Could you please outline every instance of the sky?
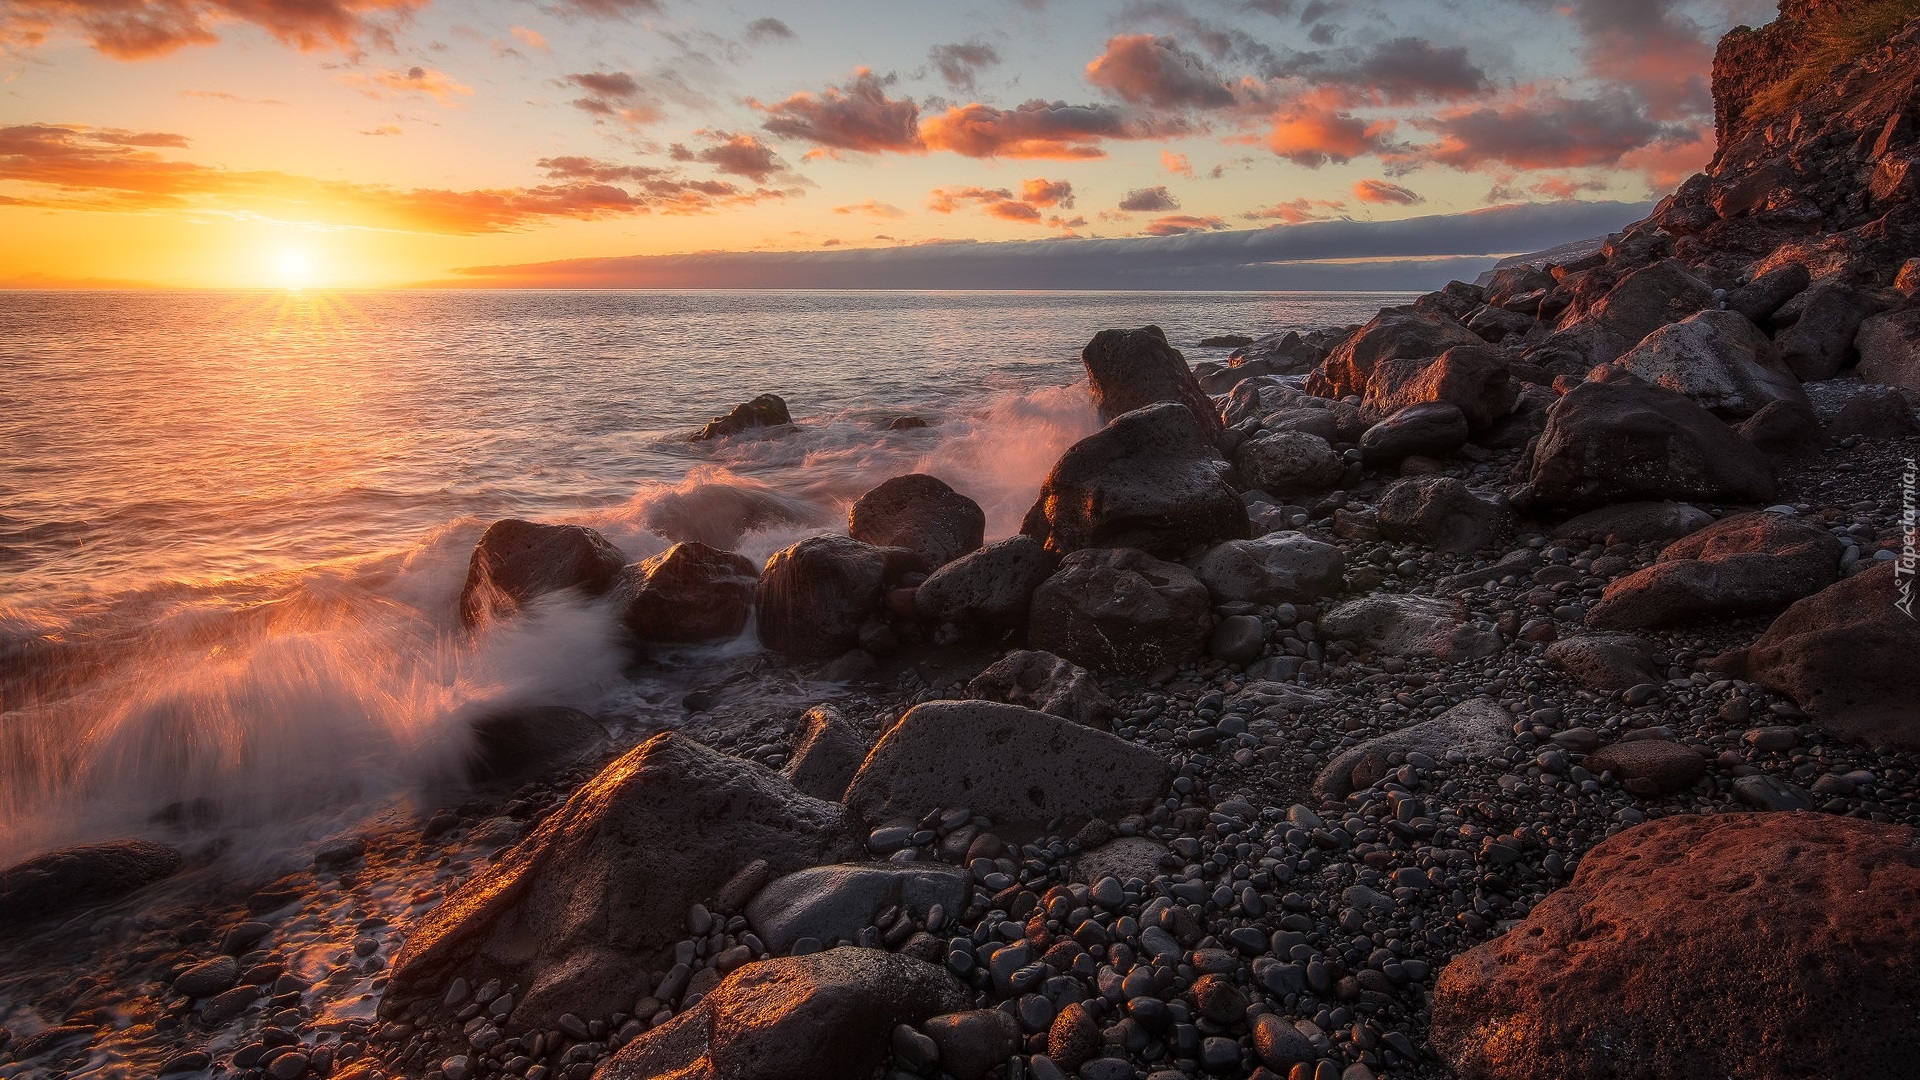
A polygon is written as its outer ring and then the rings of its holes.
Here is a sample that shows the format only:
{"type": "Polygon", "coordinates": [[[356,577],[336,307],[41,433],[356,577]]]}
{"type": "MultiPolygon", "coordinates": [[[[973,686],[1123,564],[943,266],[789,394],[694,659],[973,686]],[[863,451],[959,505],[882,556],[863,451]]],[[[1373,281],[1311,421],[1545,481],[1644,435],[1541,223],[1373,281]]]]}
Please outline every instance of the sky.
{"type": "Polygon", "coordinates": [[[606,287],[1423,288],[1483,267],[1488,260],[1624,227],[1712,155],[1712,44],[1731,26],[1768,20],[1766,0],[1219,0],[697,3],[665,0],[0,0],[0,287],[606,287]]]}

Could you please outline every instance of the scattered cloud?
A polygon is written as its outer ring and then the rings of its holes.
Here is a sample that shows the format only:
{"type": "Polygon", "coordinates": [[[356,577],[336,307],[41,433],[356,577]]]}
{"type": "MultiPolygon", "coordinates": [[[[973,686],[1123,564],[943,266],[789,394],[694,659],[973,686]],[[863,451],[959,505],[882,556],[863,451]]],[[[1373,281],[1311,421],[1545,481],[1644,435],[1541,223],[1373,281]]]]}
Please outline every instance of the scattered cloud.
{"type": "Polygon", "coordinates": [[[178,93],[184,97],[212,100],[238,104],[253,104],[275,106],[284,106],[289,104],[283,100],[268,98],[250,98],[223,91],[191,90],[182,90],[178,93]]]}
{"type": "Polygon", "coordinates": [[[537,52],[546,53],[552,52],[544,36],[537,31],[524,26],[515,25],[511,27],[510,32],[511,36],[537,52]]]}
{"type": "Polygon", "coordinates": [[[1024,180],[1018,195],[1006,188],[990,189],[974,186],[935,189],[928,197],[927,207],[937,213],[950,214],[969,204],[974,205],[989,216],[1017,223],[1044,225],[1062,229],[1074,228],[1085,224],[1085,218],[1066,219],[1057,214],[1043,213],[1049,209],[1072,209],[1075,201],[1071,183],[1065,180],[1053,181],[1043,177],[1024,180]]]}
{"type": "Polygon", "coordinates": [[[383,124],[371,129],[359,131],[360,135],[381,137],[392,136],[398,136],[402,134],[402,129],[395,125],[389,124],[383,124]]]}
{"type": "Polygon", "coordinates": [[[1237,102],[1233,89],[1200,56],[1186,50],[1171,38],[1140,34],[1110,37],[1104,52],[1088,64],[1084,72],[1088,82],[1129,103],[1168,109],[1190,108],[1203,110],[1232,108],[1237,102]]]}
{"type": "Polygon", "coordinates": [[[631,73],[622,71],[595,72],[568,74],[562,82],[584,91],[584,95],[570,103],[598,119],[616,120],[631,126],[638,126],[658,121],[663,116],[660,106],[631,73]]]}
{"type": "Polygon", "coordinates": [[[980,73],[1000,64],[1002,58],[992,46],[982,42],[976,42],[940,44],[929,49],[929,60],[949,86],[956,90],[972,93],[976,90],[976,80],[980,73]]]}
{"type": "Polygon", "coordinates": [[[405,71],[345,72],[336,76],[336,81],[359,89],[369,96],[379,98],[411,94],[420,94],[433,98],[441,107],[451,108],[456,106],[455,95],[470,96],[475,92],[442,71],[415,66],[405,71]]]}
{"type": "Polygon", "coordinates": [[[1163,170],[1173,175],[1182,176],[1190,179],[1194,177],[1194,171],[1186,154],[1176,153],[1163,149],[1160,153],[1160,163],[1163,170]]]}
{"type": "Polygon", "coordinates": [[[561,16],[582,16],[595,19],[608,20],[626,19],[640,14],[655,13],[661,10],[658,0],[549,0],[548,9],[561,16]]]}
{"type": "Polygon", "coordinates": [[[1300,197],[1295,199],[1250,211],[1240,215],[1243,219],[1251,221],[1277,221],[1286,225],[1325,220],[1337,216],[1346,209],[1346,204],[1340,201],[1300,197]]]}
{"type": "Polygon", "coordinates": [[[761,43],[769,41],[790,41],[798,39],[796,33],[782,20],[772,17],[761,17],[747,24],[743,36],[750,43],[761,43]]]}
{"type": "Polygon", "coordinates": [[[850,215],[861,215],[877,219],[896,219],[908,216],[905,210],[870,198],[858,203],[834,207],[833,212],[837,214],[850,215]]]}
{"type": "Polygon", "coordinates": [[[1353,197],[1362,203],[1406,205],[1416,205],[1425,201],[1424,197],[1404,186],[1380,179],[1367,179],[1356,183],[1353,189],[1353,197]]]}
{"type": "Polygon", "coordinates": [[[773,150],[753,135],[704,130],[696,133],[711,143],[700,150],[692,150],[682,144],[673,144],[668,152],[675,161],[706,163],[713,166],[716,172],[744,177],[762,185],[786,171],[786,166],[773,150]]]}
{"type": "Polygon", "coordinates": [[[1154,220],[1145,229],[1146,234],[1153,236],[1175,236],[1191,233],[1225,229],[1227,226],[1225,220],[1216,216],[1201,217],[1192,215],[1167,215],[1154,220]]]}
{"type": "Polygon", "coordinates": [[[1316,169],[1329,163],[1344,164],[1369,153],[1382,153],[1389,148],[1388,138],[1395,130],[1395,121],[1388,119],[1365,119],[1315,100],[1308,99],[1297,102],[1275,115],[1265,142],[1274,154],[1301,166],[1316,169]]]}
{"type": "Polygon", "coordinates": [[[366,45],[392,47],[394,31],[428,0],[10,0],[0,8],[0,50],[13,51],[36,48],[52,36],[69,36],[84,41],[101,54],[123,60],[142,60],[165,56],[184,47],[210,45],[220,40],[220,30],[228,24],[251,24],[281,44],[304,52],[330,50],[353,52],[366,45]]]}
{"type": "Polygon", "coordinates": [[[1152,139],[1185,132],[1189,128],[1178,120],[1135,114],[1107,105],[1073,105],[1059,101],[1049,102],[1035,99],[1008,110],[977,103],[950,108],[943,114],[926,118],[920,129],[926,146],[978,158],[994,157],[1067,160],[1102,158],[1106,154],[1099,144],[1105,140],[1152,139]]]}
{"type": "Polygon", "coordinates": [[[1119,210],[1129,212],[1157,212],[1177,210],[1181,206],[1179,201],[1164,185],[1130,190],[1117,206],[1119,210]]]}
{"type": "Polygon", "coordinates": [[[919,107],[910,99],[891,99],[885,91],[894,79],[876,77],[869,69],[859,68],[843,85],[830,85],[820,93],[798,92],[780,102],[769,105],[748,101],[769,116],[762,126],[773,135],[811,143],[815,149],[808,156],[844,151],[859,153],[921,151],[923,147],[918,129],[919,107]]]}
{"type": "Polygon", "coordinates": [[[1437,137],[1436,142],[1401,148],[1388,161],[1402,169],[1428,162],[1468,172],[1498,165],[1521,170],[1616,166],[1625,155],[1686,133],[1686,129],[1660,123],[1649,118],[1630,94],[1612,89],[1587,98],[1567,98],[1554,88],[1524,87],[1506,103],[1464,106],[1411,122],[1418,128],[1437,137]]]}

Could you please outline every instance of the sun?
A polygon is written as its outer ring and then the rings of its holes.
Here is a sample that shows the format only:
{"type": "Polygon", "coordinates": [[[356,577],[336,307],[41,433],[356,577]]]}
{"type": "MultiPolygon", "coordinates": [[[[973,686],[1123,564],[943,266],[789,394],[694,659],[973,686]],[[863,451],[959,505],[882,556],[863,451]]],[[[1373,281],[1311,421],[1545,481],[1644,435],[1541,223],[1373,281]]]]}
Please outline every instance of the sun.
{"type": "Polygon", "coordinates": [[[275,263],[281,283],[284,287],[297,290],[311,284],[314,276],[314,263],[308,252],[298,248],[285,248],[278,253],[275,263]]]}

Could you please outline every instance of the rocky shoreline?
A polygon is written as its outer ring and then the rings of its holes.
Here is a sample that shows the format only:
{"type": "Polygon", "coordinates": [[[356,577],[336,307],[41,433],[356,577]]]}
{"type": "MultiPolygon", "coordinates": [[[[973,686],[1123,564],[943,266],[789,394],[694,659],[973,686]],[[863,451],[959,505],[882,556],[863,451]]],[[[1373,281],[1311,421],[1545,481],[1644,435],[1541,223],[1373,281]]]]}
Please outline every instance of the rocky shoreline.
{"type": "MultiPolygon", "coordinates": [[[[496,522],[475,550],[459,616],[478,632],[557,591],[601,597],[639,652],[754,633],[769,652],[737,660],[687,696],[683,726],[622,749],[594,717],[557,707],[504,713],[479,724],[471,783],[421,820],[399,814],[319,844],[304,867],[268,883],[226,881],[218,856],[136,841],[59,852],[0,872],[12,1030],[0,1030],[0,1078],[91,1075],[564,1080],[933,1077],[973,1080],[1452,1077],[1904,1076],[1920,993],[1920,696],[1912,685],[1920,624],[1898,606],[1913,581],[1913,460],[1920,455],[1920,191],[1920,20],[1780,115],[1763,114],[1750,30],[1729,36],[1715,71],[1721,155],[1646,220],[1559,265],[1511,264],[1482,286],[1457,282],[1357,328],[1248,340],[1227,366],[1192,368],[1156,327],[1102,332],[1082,355],[1103,427],[1060,458],[1017,536],[986,544],[980,506],[932,476],[899,476],[853,504],[846,534],[801,540],[760,566],[689,537],[640,564],[582,527],[496,522]]],[[[757,438],[792,422],[769,394],[706,426],[699,438],[757,438]]],[[[1775,38],[1847,5],[1786,0],[1775,38]]]]}

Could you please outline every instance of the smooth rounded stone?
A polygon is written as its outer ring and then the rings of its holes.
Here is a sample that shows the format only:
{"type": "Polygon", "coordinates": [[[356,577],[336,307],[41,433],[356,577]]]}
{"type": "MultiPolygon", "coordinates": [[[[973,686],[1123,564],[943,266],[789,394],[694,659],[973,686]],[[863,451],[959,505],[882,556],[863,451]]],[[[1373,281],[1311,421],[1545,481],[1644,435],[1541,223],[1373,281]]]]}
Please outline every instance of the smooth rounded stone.
{"type": "Polygon", "coordinates": [[[1465,415],[1457,405],[1447,401],[1435,401],[1405,407],[1367,430],[1358,443],[1362,458],[1369,466],[1395,462],[1412,456],[1442,459],[1450,456],[1466,443],[1470,433],[1465,415]]]}
{"type": "Polygon", "coordinates": [[[1060,1007],[1048,1031],[1047,1040],[1047,1056],[1065,1070],[1074,1071],[1100,1051],[1102,1043],[1100,1030],[1084,1004],[1072,1002],[1060,1007]]]}
{"type": "Polygon", "coordinates": [[[239,960],[229,956],[221,956],[201,962],[188,969],[175,978],[172,988],[177,992],[193,998],[211,997],[232,988],[238,981],[240,974],[239,960]]]}
{"type": "Polygon", "coordinates": [[[174,873],[181,864],[181,855],[173,848],[147,840],[129,839],[64,848],[30,858],[0,871],[0,922],[21,922],[49,914],[64,914],[89,906],[117,899],[174,873]]]}
{"type": "Polygon", "coordinates": [[[1796,727],[1781,725],[1772,725],[1750,729],[1743,733],[1742,741],[1756,750],[1769,753],[1783,751],[1791,748],[1800,742],[1800,733],[1796,727]]]}
{"type": "Polygon", "coordinates": [[[1869,382],[1920,391],[1920,308],[1911,306],[1869,318],[1863,322],[1855,338],[1855,345],[1861,357],[1858,369],[1861,378],[1869,382]]]}
{"type": "Polygon", "coordinates": [[[1900,589],[1895,563],[1883,562],[1793,604],[1774,621],[1753,646],[1714,658],[1708,667],[1753,682],[1789,698],[1823,728],[1842,737],[1875,746],[1920,749],[1920,694],[1914,693],[1913,657],[1920,656],[1920,625],[1902,604],[1910,603],[1900,589]]]}
{"type": "Polygon", "coordinates": [[[1230,664],[1244,665],[1258,658],[1266,646],[1266,626],[1258,616],[1241,615],[1225,618],[1216,625],[1209,638],[1207,652],[1217,659],[1230,664]]]}
{"type": "Polygon", "coordinates": [[[1375,516],[1382,536],[1390,540],[1428,544],[1444,552],[1468,554],[1491,546],[1512,529],[1513,515],[1504,503],[1475,495],[1461,480],[1448,476],[1422,476],[1399,479],[1381,493],[1375,516]]]}
{"type": "Polygon", "coordinates": [[[1609,583],[1586,615],[1587,625],[1603,629],[1635,629],[1777,610],[1836,581],[1844,544],[1825,529],[1792,516],[1762,512],[1734,515],[1668,546],[1654,565],[1609,583]]]}
{"type": "Polygon", "coordinates": [[[1743,503],[1772,501],[1776,490],[1772,466],[1760,451],[1685,396],[1626,377],[1628,381],[1584,382],[1570,390],[1549,408],[1546,427],[1530,454],[1529,483],[1536,501],[1547,507],[1582,508],[1645,499],[1701,500],[1743,503]]]}
{"type": "Polygon", "coordinates": [[[502,781],[517,782],[559,772],[603,751],[609,740],[606,729],[589,714],[561,706],[530,706],[489,713],[474,719],[469,727],[473,737],[465,770],[472,782],[502,781]]]}
{"type": "Polygon", "coordinates": [[[1853,437],[1876,440],[1909,438],[1920,435],[1920,419],[1915,419],[1916,401],[1920,396],[1904,389],[1873,387],[1863,387],[1850,395],[1827,427],[1827,432],[1835,438],[1853,437]]]}
{"type": "Polygon", "coordinates": [[[584,596],[599,596],[611,589],[627,560],[624,554],[592,529],[571,525],[550,525],[509,518],[496,521],[487,528],[473,550],[459,602],[462,623],[471,628],[491,620],[512,616],[539,596],[568,591],[584,596]]]}
{"type": "Polygon", "coordinates": [[[1198,656],[1211,629],[1211,607],[1206,587],[1183,566],[1158,560],[1137,549],[1093,549],[1073,552],[1035,594],[1028,633],[1030,645],[1092,670],[1139,674],[1198,656]]]}
{"type": "Polygon", "coordinates": [[[737,637],[746,625],[758,576],[757,567],[742,555],[696,542],[675,543],[664,552],[622,569],[612,591],[624,625],[643,643],[693,643],[737,637]]]}
{"type": "Polygon", "coordinates": [[[979,549],[984,542],[985,514],[978,504],[933,476],[915,473],[889,479],[861,496],[849,509],[849,537],[880,548],[905,548],[918,554],[929,571],[979,549]]]}
{"type": "Polygon", "coordinates": [[[1228,466],[1185,406],[1167,403],[1128,412],[1068,449],[1049,472],[1038,498],[1023,520],[1020,533],[1041,541],[1048,553],[1063,555],[1086,548],[1138,548],[1152,553],[1179,554],[1192,545],[1247,538],[1252,532],[1245,505],[1227,478],[1228,466]]]}
{"type": "Polygon", "coordinates": [[[1385,360],[1434,358],[1457,346],[1483,346],[1483,339],[1444,313],[1409,305],[1384,309],[1357,332],[1342,339],[1308,378],[1305,388],[1309,393],[1330,399],[1365,394],[1375,367],[1385,360]]]}
{"type": "Polygon", "coordinates": [[[1166,402],[1179,403],[1189,410],[1204,437],[1210,442],[1218,439],[1222,430],[1220,417],[1181,354],[1169,344],[1162,328],[1151,325],[1133,330],[1107,329],[1096,334],[1084,348],[1081,357],[1088,375],[1089,388],[1102,423],[1142,408],[1166,402]]]}
{"type": "Polygon", "coordinates": [[[794,656],[821,658],[839,656],[859,645],[859,627],[880,607],[884,584],[894,570],[914,558],[900,549],[882,549],[848,537],[820,536],[799,541],[769,558],[759,578],[754,597],[755,619],[760,642],[769,648],[794,656]]]}
{"type": "Polygon", "coordinates": [[[1518,387],[1509,373],[1508,356],[1497,350],[1476,345],[1451,348],[1434,359],[1393,359],[1377,363],[1369,379],[1362,407],[1372,414],[1388,416],[1417,405],[1445,402],[1458,408],[1472,431],[1486,430],[1496,420],[1512,412],[1518,400],[1518,387]]]}
{"type": "Polygon", "coordinates": [[[1284,1018],[1272,1013],[1263,1013],[1255,1019],[1253,1025],[1253,1038],[1255,1050],[1262,1064],[1268,1068],[1284,1075],[1295,1066],[1313,1062],[1317,1055],[1312,1043],[1284,1018]]]}
{"type": "Polygon", "coordinates": [[[218,994],[202,1003],[199,1009],[199,1016],[202,1023],[210,1027],[222,1026],[242,1015],[261,995],[261,989],[253,986],[239,986],[218,994]]]}
{"type": "Polygon", "coordinates": [[[854,938],[883,907],[899,906],[923,923],[935,905],[952,912],[964,909],[970,886],[965,871],[937,864],[872,863],[821,866],[798,871],[772,881],[748,903],[744,911],[755,933],[775,952],[785,952],[801,936],[829,940],[854,938]]]}
{"type": "Polygon", "coordinates": [[[1735,778],[1732,786],[1735,799],[1758,810],[1774,812],[1815,810],[1817,804],[1811,793],[1805,789],[1772,776],[1761,774],[1735,778]]]}
{"type": "Polygon", "coordinates": [[[1314,791],[1325,801],[1340,801],[1353,791],[1367,789],[1387,775],[1391,756],[1423,753],[1438,759],[1456,752],[1468,761],[1483,760],[1504,748],[1512,737],[1514,716],[1491,699],[1477,698],[1463,702],[1434,718],[1360,743],[1336,755],[1322,770],[1314,782],[1314,791]]]}
{"type": "Polygon", "coordinates": [[[1040,650],[1016,650],[996,661],[967,684],[967,697],[1017,705],[1060,717],[1100,730],[1108,730],[1119,709],[1102,690],[1090,672],[1060,657],[1040,650]]]}
{"type": "Polygon", "coordinates": [[[866,736],[831,705],[817,705],[802,715],[794,733],[788,761],[780,771],[795,790],[818,799],[837,801],[868,752],[866,736]]]}
{"type": "Polygon", "coordinates": [[[1055,1015],[1055,1005],[1048,997],[1037,993],[1031,993],[1022,996],[1017,1002],[1018,1018],[1024,1032],[1042,1033],[1048,1031],[1055,1015]]]}
{"type": "Polygon", "coordinates": [[[841,947],[801,957],[778,958],[745,965],[722,979],[694,1008],[639,1036],[599,1067],[594,1080],[649,1080],[669,1076],[679,1080],[720,1080],[775,1075],[792,1080],[834,1080],[871,1073],[887,1060],[895,1028],[966,1007],[968,997],[962,984],[943,969],[903,955],[872,949],[841,947]]]}
{"type": "Polygon", "coordinates": [[[1196,979],[1189,990],[1189,995],[1198,1015],[1223,1026],[1241,1022],[1248,1005],[1247,995],[1235,985],[1229,976],[1218,974],[1206,974],[1196,979]]]}
{"type": "Polygon", "coordinates": [[[1602,691],[1626,689],[1639,684],[1659,681],[1664,677],[1653,663],[1654,647],[1642,639],[1628,634],[1596,633],[1563,639],[1546,646],[1543,656],[1548,664],[1566,673],[1585,689],[1602,691]]]}
{"type": "Polygon", "coordinates": [[[1713,525],[1715,520],[1711,514],[1685,503],[1665,502],[1629,502],[1599,508],[1566,520],[1551,531],[1552,538],[1589,537],[1604,544],[1623,544],[1664,543],[1676,540],[1713,525]]]}
{"type": "Polygon", "coordinates": [[[1282,531],[1247,540],[1231,540],[1210,548],[1194,566],[1194,572],[1217,604],[1240,602],[1262,605],[1309,602],[1337,593],[1344,583],[1345,558],[1339,548],[1297,532],[1282,531]]]}
{"type": "Polygon", "coordinates": [[[915,706],[878,742],[846,792],[846,807],[867,822],[919,817],[934,810],[963,804],[992,821],[996,832],[1036,834],[1056,817],[1117,821],[1164,794],[1172,769],[1159,754],[1110,734],[1040,712],[998,703],[972,701],[936,701],[915,706]]]}
{"type": "Polygon", "coordinates": [[[1202,1068],[1209,1072],[1222,1073],[1237,1068],[1241,1062],[1240,1046],[1236,1040],[1220,1036],[1207,1036],[1202,1040],[1200,1059],[1202,1068]]]}
{"type": "Polygon", "coordinates": [[[1736,425],[1735,429],[1742,439],[1771,457],[1778,458],[1804,457],[1818,453],[1831,442],[1811,407],[1783,402],[1772,402],[1736,425]]]}
{"type": "Polygon", "coordinates": [[[1068,1073],[1049,1056],[1044,1054],[1039,1054],[1027,1059],[1027,1075],[1033,1080],[1068,1080],[1068,1073]]]}
{"type": "Polygon", "coordinates": [[[1326,491],[1338,485],[1345,474],[1345,462],[1322,437],[1304,432],[1283,430],[1260,435],[1242,443],[1236,450],[1235,461],[1242,479],[1255,488],[1277,497],[1284,498],[1326,491]]]}
{"type": "Polygon", "coordinates": [[[1466,624],[1449,601],[1412,595],[1372,594],[1347,602],[1324,616],[1318,627],[1323,635],[1359,642],[1391,657],[1431,657],[1447,661],[1479,659],[1497,654],[1503,648],[1497,630],[1466,624]]]}
{"type": "Polygon", "coordinates": [[[186,1072],[200,1072],[207,1069],[212,1063],[212,1056],[204,1051],[185,1051],[169,1057],[159,1068],[158,1075],[165,1076],[186,1072]]]}
{"type": "Polygon", "coordinates": [[[1033,592],[1054,572],[1056,561],[1037,539],[1018,534],[959,557],[936,569],[914,592],[916,611],[928,621],[991,628],[1016,628],[1025,626],[1033,592]]]}
{"type": "Polygon", "coordinates": [[[562,1013],[601,1018],[632,1005],[634,985],[646,971],[666,968],[688,907],[710,896],[753,860],[764,860],[774,877],[818,864],[856,859],[862,852],[840,805],[799,794],[780,776],[750,762],[719,753],[680,734],[658,735],[614,761],[545,818],[528,837],[467,881],[416,925],[392,964],[388,995],[398,1001],[437,996],[455,975],[477,984],[494,977],[524,987],[512,1018],[517,1027],[548,1026],[562,1013]]]}
{"type": "Polygon", "coordinates": [[[756,429],[791,425],[792,421],[787,404],[780,396],[769,393],[760,395],[747,402],[738,404],[723,417],[715,417],[691,437],[691,441],[706,441],[733,436],[756,429]]]}
{"type": "Polygon", "coordinates": [[[1132,1065],[1124,1059],[1111,1057],[1092,1058],[1080,1066],[1076,1073],[1080,1080],[1136,1080],[1137,1075],[1132,1065]]]}
{"type": "Polygon", "coordinates": [[[1733,311],[1705,310],[1657,330],[1609,366],[1629,372],[1649,383],[1683,394],[1706,410],[1724,418],[1738,419],[1753,415],[1773,401],[1811,408],[1798,378],[1779,359],[1770,338],[1745,316],[1733,311]]]}
{"type": "Polygon", "coordinates": [[[1699,753],[1684,745],[1661,739],[1641,739],[1613,744],[1588,755],[1584,765],[1590,773],[1610,772],[1636,794],[1672,794],[1686,790],[1706,775],[1706,761],[1699,753]]]}
{"type": "Polygon", "coordinates": [[[939,1048],[940,1069],[958,1080],[982,1080],[991,1071],[1002,1064],[1020,1048],[1023,1039],[1019,1024],[1013,1017],[996,1009],[977,1009],[932,1017],[918,1026],[939,1048]]]}
{"type": "MultiPolygon", "coordinates": [[[[267,1075],[274,1080],[299,1080],[307,1074],[311,1059],[305,1054],[294,1052],[280,1055],[274,1059],[267,1069],[267,1075]]],[[[447,1080],[455,1080],[453,1074],[449,1071],[447,1080]]]]}
{"type": "Polygon", "coordinates": [[[1912,829],[1817,814],[1682,814],[1626,829],[1584,855],[1570,885],[1546,895],[1517,928],[1454,958],[1441,973],[1434,999],[1431,1036],[1434,1049],[1461,1075],[1503,1080],[1549,1076],[1613,1077],[1655,1080],[1726,1076],[1770,1080],[1813,1076],[1891,1078],[1909,1075],[1920,1018],[1911,1007],[1911,989],[1920,978],[1920,952],[1912,948],[1914,913],[1920,910],[1920,845],[1912,829]]]}

